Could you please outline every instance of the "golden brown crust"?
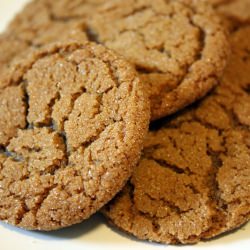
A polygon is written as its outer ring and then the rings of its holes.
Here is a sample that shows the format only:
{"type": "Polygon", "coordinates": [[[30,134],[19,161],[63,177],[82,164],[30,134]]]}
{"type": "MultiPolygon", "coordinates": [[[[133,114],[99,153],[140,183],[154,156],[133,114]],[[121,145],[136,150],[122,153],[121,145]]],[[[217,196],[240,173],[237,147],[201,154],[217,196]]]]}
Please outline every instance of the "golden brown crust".
{"type": "Polygon", "coordinates": [[[231,34],[231,42],[233,53],[220,86],[206,98],[192,107],[188,108],[182,113],[173,118],[154,125],[146,140],[141,160],[126,188],[105,208],[104,213],[113,224],[139,238],[166,243],[194,243],[203,239],[207,239],[238,227],[250,219],[250,133],[250,52],[250,26],[245,26],[231,34]]]}
{"type": "Polygon", "coordinates": [[[9,74],[0,80],[1,109],[0,136],[0,219],[17,226],[28,229],[45,230],[53,230],[81,222],[99,209],[115,195],[125,184],[139,158],[143,140],[147,130],[149,119],[149,104],[135,71],[129,64],[102,46],[89,43],[84,44],[71,41],[47,46],[28,55],[28,57],[17,62],[11,67],[9,74]]]}

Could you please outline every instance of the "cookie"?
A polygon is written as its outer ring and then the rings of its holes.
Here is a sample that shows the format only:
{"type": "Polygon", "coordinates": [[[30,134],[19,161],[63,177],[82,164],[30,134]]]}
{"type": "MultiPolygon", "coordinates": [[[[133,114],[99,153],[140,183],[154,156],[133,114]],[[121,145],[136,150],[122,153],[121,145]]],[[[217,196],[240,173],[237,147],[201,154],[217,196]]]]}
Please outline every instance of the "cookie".
{"type": "Polygon", "coordinates": [[[145,142],[143,153],[140,161],[129,182],[120,194],[111,202],[107,205],[103,211],[112,224],[140,239],[145,239],[162,243],[181,244],[193,243],[213,237],[238,227],[249,221],[250,217],[250,92],[250,26],[241,28],[231,35],[231,42],[233,53],[220,86],[215,89],[208,97],[177,115],[153,124],[145,142]]]}
{"type": "Polygon", "coordinates": [[[69,226],[82,221],[98,210],[120,190],[131,175],[132,170],[139,158],[144,136],[147,132],[150,113],[149,101],[138,78],[134,69],[125,61],[112,52],[100,45],[79,43],[70,41],[47,46],[36,51],[12,65],[9,74],[0,80],[0,219],[16,226],[32,230],[53,230],[69,226]]]}
{"type": "Polygon", "coordinates": [[[115,1],[107,1],[101,6],[93,17],[88,19],[88,31],[92,35],[90,39],[102,44],[122,55],[129,61],[134,64],[150,95],[152,119],[153,120],[172,114],[205,95],[209,90],[217,84],[217,79],[221,75],[224,68],[229,50],[227,40],[220,22],[212,8],[203,1],[169,0],[171,1],[161,0],[152,1],[150,0],[130,0],[126,1],[120,0],[115,1]]]}

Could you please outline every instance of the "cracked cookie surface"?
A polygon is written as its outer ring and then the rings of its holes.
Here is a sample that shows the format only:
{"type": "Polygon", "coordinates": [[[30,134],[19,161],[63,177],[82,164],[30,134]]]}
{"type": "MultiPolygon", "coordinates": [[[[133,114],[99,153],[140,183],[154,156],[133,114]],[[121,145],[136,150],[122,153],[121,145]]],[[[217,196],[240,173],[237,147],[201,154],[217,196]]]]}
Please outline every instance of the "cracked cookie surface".
{"type": "Polygon", "coordinates": [[[188,108],[175,117],[153,124],[145,142],[142,157],[136,169],[127,185],[119,195],[105,207],[103,211],[112,224],[125,231],[139,238],[164,243],[193,243],[216,236],[224,232],[234,229],[247,222],[250,218],[250,104],[250,26],[243,27],[231,34],[232,57],[220,85],[206,98],[193,106],[188,108]]]}
{"type": "Polygon", "coordinates": [[[151,105],[152,120],[160,118],[173,113],[185,107],[206,94],[212,87],[216,85],[218,76],[222,74],[229,50],[224,31],[217,16],[210,6],[201,1],[183,0],[130,0],[126,1],[120,0],[114,1],[107,1],[99,7],[95,15],[87,19],[89,33],[91,33],[90,39],[103,44],[121,54],[135,66],[150,95],[151,105]]]}
{"type": "Polygon", "coordinates": [[[16,226],[34,230],[52,230],[68,226],[82,221],[98,210],[120,190],[131,175],[131,171],[139,159],[144,137],[147,131],[149,119],[149,103],[135,70],[126,62],[107,49],[102,46],[89,43],[84,44],[72,41],[47,46],[30,54],[27,58],[17,61],[9,70],[9,74],[0,80],[0,219],[16,226]]]}

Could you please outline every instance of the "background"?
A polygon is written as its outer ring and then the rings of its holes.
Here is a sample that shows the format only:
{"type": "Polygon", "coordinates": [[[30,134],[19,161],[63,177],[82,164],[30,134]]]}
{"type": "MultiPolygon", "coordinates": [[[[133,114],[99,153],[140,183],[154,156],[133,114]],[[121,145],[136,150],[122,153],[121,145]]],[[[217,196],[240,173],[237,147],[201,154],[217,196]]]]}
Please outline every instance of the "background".
{"type": "MultiPolygon", "coordinates": [[[[109,227],[104,218],[100,215],[94,215],[91,219],[81,224],[65,229],[54,232],[47,233],[33,232],[29,232],[19,229],[13,227],[0,222],[0,238],[1,244],[0,249],[5,250],[31,250],[35,249],[38,250],[42,249],[51,250],[57,249],[64,250],[76,250],[80,249],[103,250],[107,249],[110,250],[116,249],[123,250],[130,248],[135,249],[153,250],[160,249],[177,250],[181,248],[178,246],[169,246],[140,241],[128,236],[109,227]]],[[[201,250],[212,249],[229,250],[239,248],[240,250],[245,249],[250,249],[250,223],[249,223],[238,230],[209,241],[198,244],[199,245],[180,247],[186,250],[193,250],[197,249],[201,250]]],[[[7,24],[28,0],[0,0],[0,31],[4,30],[7,24]]]]}

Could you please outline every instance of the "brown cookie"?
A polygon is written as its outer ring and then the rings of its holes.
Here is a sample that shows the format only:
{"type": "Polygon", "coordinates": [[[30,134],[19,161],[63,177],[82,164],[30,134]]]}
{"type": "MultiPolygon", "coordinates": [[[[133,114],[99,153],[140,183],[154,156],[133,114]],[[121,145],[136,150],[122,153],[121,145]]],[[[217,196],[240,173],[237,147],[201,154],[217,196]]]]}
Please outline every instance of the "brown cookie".
{"type": "Polygon", "coordinates": [[[134,70],[129,64],[112,52],[100,45],[90,44],[83,44],[73,41],[47,46],[33,53],[13,66],[6,78],[0,80],[0,219],[16,226],[34,230],[53,230],[81,222],[99,209],[115,195],[125,184],[139,158],[143,140],[147,130],[149,119],[149,104],[141,84],[134,70]]]}
{"type": "Polygon", "coordinates": [[[112,223],[121,229],[139,238],[164,243],[193,243],[216,236],[222,233],[238,227],[250,220],[250,70],[250,26],[240,29],[230,36],[233,53],[225,74],[219,87],[205,99],[187,109],[177,116],[153,125],[145,143],[142,157],[132,177],[122,192],[105,208],[104,213],[112,223]]]}
{"type": "Polygon", "coordinates": [[[138,0],[118,0],[114,1],[108,0],[102,6],[98,8],[98,12],[93,17],[88,19],[88,33],[93,35],[90,38],[95,41],[103,44],[119,53],[136,66],[137,69],[149,92],[151,103],[152,120],[154,120],[173,113],[185,107],[206,94],[217,82],[217,78],[221,75],[224,68],[229,50],[227,40],[220,22],[212,8],[203,1],[181,0],[138,0]]]}

